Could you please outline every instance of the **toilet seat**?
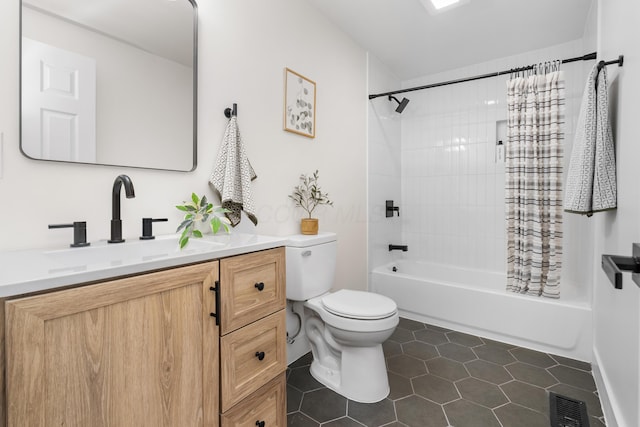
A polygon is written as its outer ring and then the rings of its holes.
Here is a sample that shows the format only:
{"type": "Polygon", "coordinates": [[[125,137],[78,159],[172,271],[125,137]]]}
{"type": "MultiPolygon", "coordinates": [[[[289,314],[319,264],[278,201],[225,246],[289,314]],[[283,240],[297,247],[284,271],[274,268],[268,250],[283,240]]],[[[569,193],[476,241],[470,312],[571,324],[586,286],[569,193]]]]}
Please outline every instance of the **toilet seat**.
{"type": "MultiPolygon", "coordinates": [[[[326,309],[323,300],[334,294],[328,293],[311,299],[305,302],[304,305],[318,314],[325,323],[333,327],[347,331],[360,332],[377,332],[397,327],[398,321],[398,316],[397,307],[394,301],[389,299],[394,308],[393,312],[384,317],[364,319],[349,317],[342,315],[335,314],[326,309]]],[[[360,293],[364,294],[367,292],[359,291],[351,291],[358,292],[357,296],[361,296],[360,293]]],[[[383,298],[387,299],[387,297],[377,295],[383,298]]],[[[329,300],[331,305],[331,297],[329,300]]]]}
{"type": "Polygon", "coordinates": [[[370,320],[383,319],[393,315],[397,310],[397,306],[395,302],[389,298],[378,294],[367,292],[351,290],[340,290],[322,297],[322,305],[328,312],[335,315],[352,319],[370,320]]]}

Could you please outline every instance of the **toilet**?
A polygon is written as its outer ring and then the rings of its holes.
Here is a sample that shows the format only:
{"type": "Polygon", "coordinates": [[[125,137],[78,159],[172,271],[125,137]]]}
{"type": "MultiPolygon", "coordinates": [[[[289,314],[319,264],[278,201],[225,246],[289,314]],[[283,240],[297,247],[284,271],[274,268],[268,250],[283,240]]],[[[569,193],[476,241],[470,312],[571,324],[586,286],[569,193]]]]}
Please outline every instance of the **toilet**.
{"type": "Polygon", "coordinates": [[[304,305],[304,329],[311,346],[313,358],[310,370],[312,376],[327,387],[352,400],[363,403],[373,403],[384,399],[390,392],[382,344],[394,331],[399,321],[396,302],[387,297],[369,292],[349,290],[330,291],[335,279],[337,255],[337,239],[335,233],[325,233],[315,235],[291,235],[286,248],[286,287],[287,299],[304,305]]]}

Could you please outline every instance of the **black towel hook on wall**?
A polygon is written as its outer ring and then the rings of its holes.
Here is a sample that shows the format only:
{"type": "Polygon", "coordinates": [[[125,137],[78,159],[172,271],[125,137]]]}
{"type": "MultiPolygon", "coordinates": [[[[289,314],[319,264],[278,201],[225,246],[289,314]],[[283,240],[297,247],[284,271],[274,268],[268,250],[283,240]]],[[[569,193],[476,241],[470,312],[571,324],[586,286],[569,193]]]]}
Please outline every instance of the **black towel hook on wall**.
{"type": "Polygon", "coordinates": [[[624,55],[619,55],[618,59],[617,60],[607,61],[602,61],[604,60],[599,61],[598,66],[598,72],[604,67],[608,65],[616,64],[617,63],[619,67],[623,66],[624,59],[624,55]]]}
{"type": "Polygon", "coordinates": [[[232,108],[227,108],[224,110],[224,114],[227,118],[236,117],[237,115],[237,104],[235,103],[231,104],[233,105],[232,108]]]}
{"type": "Polygon", "coordinates": [[[606,61],[602,60],[598,62],[597,66],[597,70],[595,82],[595,87],[597,91],[598,85],[598,78],[601,71],[605,66],[614,64],[618,64],[619,68],[623,66],[624,59],[624,55],[619,55],[618,59],[616,60],[606,61]]]}

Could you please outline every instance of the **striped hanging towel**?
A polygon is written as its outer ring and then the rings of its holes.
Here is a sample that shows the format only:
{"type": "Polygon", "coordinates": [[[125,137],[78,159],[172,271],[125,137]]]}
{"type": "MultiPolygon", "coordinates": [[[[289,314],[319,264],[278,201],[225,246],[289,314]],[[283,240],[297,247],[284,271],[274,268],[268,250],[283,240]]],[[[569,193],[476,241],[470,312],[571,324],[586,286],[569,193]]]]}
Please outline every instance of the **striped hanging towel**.
{"type": "Polygon", "coordinates": [[[599,71],[596,64],[591,72],[587,81],[581,106],[568,173],[564,210],[568,212],[582,214],[590,216],[595,212],[614,209],[617,207],[616,170],[614,147],[608,115],[608,94],[606,66],[599,71]]]}

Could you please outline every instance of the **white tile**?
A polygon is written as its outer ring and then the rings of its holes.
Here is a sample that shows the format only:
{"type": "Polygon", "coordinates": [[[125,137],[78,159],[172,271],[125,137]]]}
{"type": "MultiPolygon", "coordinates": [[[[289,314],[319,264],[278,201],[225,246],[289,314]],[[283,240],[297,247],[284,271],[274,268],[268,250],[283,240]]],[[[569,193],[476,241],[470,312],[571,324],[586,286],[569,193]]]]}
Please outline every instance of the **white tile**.
{"type": "Polygon", "coordinates": [[[477,149],[476,172],[479,174],[486,174],[488,165],[487,164],[489,160],[487,154],[487,143],[477,144],[477,149]]]}
{"type": "Polygon", "coordinates": [[[477,154],[478,148],[478,144],[469,144],[467,152],[467,157],[468,161],[467,166],[467,174],[477,174],[478,170],[478,158],[477,154]]]}
{"type": "Polygon", "coordinates": [[[408,177],[414,177],[417,175],[419,160],[418,156],[419,150],[415,149],[411,149],[404,152],[402,158],[402,170],[404,175],[408,177]]]}
{"type": "Polygon", "coordinates": [[[401,216],[402,226],[405,231],[409,231],[413,233],[420,231],[420,217],[419,215],[420,211],[416,205],[404,203],[401,207],[401,216]]]}

